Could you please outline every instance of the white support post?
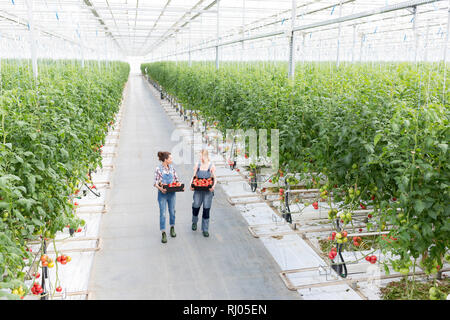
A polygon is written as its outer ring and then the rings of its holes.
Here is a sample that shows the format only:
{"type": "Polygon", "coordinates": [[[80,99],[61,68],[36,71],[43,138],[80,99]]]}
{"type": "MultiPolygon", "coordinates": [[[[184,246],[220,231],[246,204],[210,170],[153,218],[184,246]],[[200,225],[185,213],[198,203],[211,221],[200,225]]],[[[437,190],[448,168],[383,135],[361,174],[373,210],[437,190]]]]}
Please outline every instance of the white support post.
{"type": "Polygon", "coordinates": [[[178,53],[177,55],[178,51],[177,53],[178,45],[177,38],[177,34],[176,32],[174,36],[175,48],[175,64],[178,65],[178,53]]]}
{"type": "MultiPolygon", "coordinates": [[[[337,45],[336,65],[337,69],[339,67],[340,59],[340,44],[341,28],[341,23],[339,23],[338,28],[337,45]]],[[[342,16],[342,0],[340,0],[339,9],[339,20],[342,16]]]]}
{"type": "Polygon", "coordinates": [[[353,27],[353,34],[352,51],[352,64],[354,61],[355,50],[356,38],[356,24],[354,24],[353,27]]]}
{"type": "Polygon", "coordinates": [[[443,60],[444,68],[443,90],[443,103],[445,106],[446,100],[445,102],[446,84],[446,80],[447,60],[447,50],[449,38],[450,28],[450,0],[449,0],[448,9],[448,10],[447,31],[444,46],[443,60]]]}
{"type": "Polygon", "coordinates": [[[289,48],[289,71],[288,75],[289,79],[294,80],[295,74],[295,36],[294,32],[296,16],[296,0],[292,0],[291,21],[291,26],[289,48]]]}
{"type": "Polygon", "coordinates": [[[217,6],[216,25],[216,38],[217,36],[216,43],[216,53],[215,64],[217,71],[219,68],[219,44],[220,26],[220,0],[217,0],[217,6]]]}
{"type": "Polygon", "coordinates": [[[189,43],[188,44],[189,48],[188,57],[188,64],[190,68],[192,66],[191,55],[191,23],[193,22],[189,23],[189,32],[188,39],[189,43]]]}
{"type": "Polygon", "coordinates": [[[416,20],[417,22],[417,6],[414,6],[412,10],[414,16],[413,17],[413,31],[415,43],[414,56],[414,61],[416,64],[417,60],[417,56],[419,43],[419,37],[418,32],[416,27],[417,25],[416,20]]]}
{"type": "Polygon", "coordinates": [[[306,63],[305,62],[305,57],[306,53],[305,46],[305,36],[306,36],[304,32],[302,32],[302,52],[301,50],[302,58],[302,64],[306,63]]]}
{"type": "Polygon", "coordinates": [[[37,54],[37,49],[36,45],[35,32],[33,16],[33,0],[26,0],[26,3],[28,11],[28,17],[30,41],[32,67],[34,78],[37,79],[38,75],[37,54]]]}
{"type": "Polygon", "coordinates": [[[363,47],[364,39],[364,35],[362,32],[360,35],[360,47],[359,62],[363,61],[362,60],[363,47]]]}
{"type": "Polygon", "coordinates": [[[84,45],[83,38],[80,32],[80,43],[81,59],[81,65],[83,69],[85,66],[85,62],[84,49],[84,45]]]}
{"type": "Polygon", "coordinates": [[[427,21],[426,33],[425,37],[424,50],[424,62],[427,62],[428,54],[428,48],[429,32],[429,26],[430,28],[429,22],[429,18],[427,21]]]}
{"type": "MultiPolygon", "coordinates": [[[[242,38],[246,37],[245,36],[245,0],[243,0],[242,15],[242,38]]],[[[241,41],[241,62],[243,61],[243,57],[245,48],[245,42],[243,41],[241,41]]]]}

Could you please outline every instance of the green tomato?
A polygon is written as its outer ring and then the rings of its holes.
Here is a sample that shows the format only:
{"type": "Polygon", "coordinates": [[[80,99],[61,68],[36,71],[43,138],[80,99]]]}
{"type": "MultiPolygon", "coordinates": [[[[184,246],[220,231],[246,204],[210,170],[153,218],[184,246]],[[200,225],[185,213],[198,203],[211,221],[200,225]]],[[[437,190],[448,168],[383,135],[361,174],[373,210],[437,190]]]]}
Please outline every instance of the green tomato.
{"type": "Polygon", "coordinates": [[[343,242],[343,240],[342,239],[338,239],[335,241],[339,244],[342,244],[343,242]]]}
{"type": "Polygon", "coordinates": [[[409,272],[409,268],[401,268],[399,272],[403,275],[407,275],[409,272]]]}
{"type": "Polygon", "coordinates": [[[352,167],[352,169],[357,169],[357,165],[355,164],[353,164],[352,167]]]}
{"type": "Polygon", "coordinates": [[[336,236],[337,239],[341,239],[342,238],[342,234],[341,233],[337,233],[336,236]]]}
{"type": "Polygon", "coordinates": [[[435,287],[431,287],[429,290],[429,294],[432,295],[436,296],[438,293],[439,293],[437,288],[435,287]]]}
{"type": "Polygon", "coordinates": [[[360,194],[360,190],[356,190],[356,195],[359,196],[360,194]]]}

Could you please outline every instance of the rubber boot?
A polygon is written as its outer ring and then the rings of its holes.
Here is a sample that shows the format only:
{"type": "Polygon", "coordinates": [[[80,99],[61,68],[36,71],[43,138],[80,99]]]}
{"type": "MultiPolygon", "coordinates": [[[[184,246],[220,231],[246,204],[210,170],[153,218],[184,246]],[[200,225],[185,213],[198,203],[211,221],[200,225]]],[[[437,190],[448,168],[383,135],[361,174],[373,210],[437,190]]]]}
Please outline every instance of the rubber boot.
{"type": "Polygon", "coordinates": [[[193,206],[192,211],[193,215],[192,220],[192,230],[197,230],[198,216],[200,209],[201,208],[194,208],[193,206]]]}
{"type": "Polygon", "coordinates": [[[170,231],[171,238],[172,237],[176,237],[176,235],[175,231],[174,226],[171,226],[170,231]]]}
{"type": "Polygon", "coordinates": [[[203,208],[202,224],[202,228],[203,234],[205,237],[209,237],[209,231],[208,233],[209,227],[209,213],[210,209],[207,209],[203,208]]]}
{"type": "Polygon", "coordinates": [[[162,243],[167,243],[167,237],[165,232],[162,232],[162,241],[161,239],[162,243]]]}

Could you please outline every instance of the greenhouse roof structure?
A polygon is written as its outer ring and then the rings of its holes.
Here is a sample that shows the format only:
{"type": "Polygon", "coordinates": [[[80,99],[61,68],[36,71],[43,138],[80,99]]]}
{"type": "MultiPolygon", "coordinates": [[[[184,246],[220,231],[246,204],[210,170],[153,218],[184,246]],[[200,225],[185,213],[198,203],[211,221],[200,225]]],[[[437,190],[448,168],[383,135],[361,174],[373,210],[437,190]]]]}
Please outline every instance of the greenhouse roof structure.
{"type": "Polygon", "coordinates": [[[303,47],[328,46],[327,42],[347,48],[354,48],[356,43],[367,41],[374,47],[378,45],[390,51],[389,44],[428,48],[426,55],[430,58],[434,52],[441,60],[448,34],[449,0],[281,0],[72,0],[3,0],[0,5],[0,56],[26,56],[28,51],[17,52],[17,45],[28,46],[30,31],[38,44],[38,57],[58,58],[69,56],[113,59],[128,56],[139,56],[154,60],[185,55],[209,49],[214,60],[214,50],[219,47],[237,48],[255,40],[266,48],[287,46],[288,39],[294,30],[298,52],[303,47]],[[65,45],[54,45],[62,41],[65,45]]]}

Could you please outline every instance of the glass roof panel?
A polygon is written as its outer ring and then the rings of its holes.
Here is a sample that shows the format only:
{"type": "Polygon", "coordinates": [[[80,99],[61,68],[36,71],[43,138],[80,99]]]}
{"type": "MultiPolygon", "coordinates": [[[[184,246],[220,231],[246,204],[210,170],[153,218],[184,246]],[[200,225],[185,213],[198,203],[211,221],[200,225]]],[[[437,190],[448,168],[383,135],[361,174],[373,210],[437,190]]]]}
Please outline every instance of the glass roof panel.
{"type": "MultiPolygon", "coordinates": [[[[285,40],[291,30],[292,0],[102,0],[1,0],[0,5],[0,39],[2,46],[0,56],[11,56],[15,44],[24,42],[21,46],[28,47],[31,20],[38,43],[60,47],[54,50],[39,52],[41,56],[51,56],[60,51],[61,55],[81,52],[91,57],[153,56],[164,55],[204,47],[215,47],[219,34],[219,43],[232,43],[244,39],[252,39],[259,35],[272,34],[273,40],[268,39],[267,43],[285,40]],[[61,42],[66,46],[61,49],[61,42]]],[[[428,42],[433,45],[446,39],[449,0],[432,1],[378,0],[296,0],[295,27],[302,29],[295,33],[298,39],[307,38],[306,42],[312,45],[317,41],[331,41],[337,37],[346,46],[352,45],[354,36],[388,47],[389,41],[403,42],[428,36],[428,42]],[[407,3],[418,3],[416,14],[412,6],[376,15],[375,9],[407,3]],[[372,14],[356,19],[351,19],[338,23],[339,18],[349,18],[353,15],[372,11],[372,14]]],[[[262,36],[259,41],[264,42],[262,36]]]]}

